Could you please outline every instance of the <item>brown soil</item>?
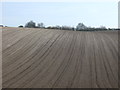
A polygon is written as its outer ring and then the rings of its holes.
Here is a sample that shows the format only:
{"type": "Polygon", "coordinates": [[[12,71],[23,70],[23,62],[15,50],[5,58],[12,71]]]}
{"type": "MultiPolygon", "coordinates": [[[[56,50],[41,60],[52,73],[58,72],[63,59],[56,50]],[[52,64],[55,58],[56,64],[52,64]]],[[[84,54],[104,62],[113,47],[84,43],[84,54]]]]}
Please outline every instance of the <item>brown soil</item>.
{"type": "Polygon", "coordinates": [[[3,71],[2,75],[3,79],[3,88],[117,88],[118,86],[118,32],[116,31],[103,31],[93,32],[67,31],[53,30],[39,29],[17,28],[12,28],[6,27],[8,28],[3,28],[2,33],[2,63],[3,71]]]}

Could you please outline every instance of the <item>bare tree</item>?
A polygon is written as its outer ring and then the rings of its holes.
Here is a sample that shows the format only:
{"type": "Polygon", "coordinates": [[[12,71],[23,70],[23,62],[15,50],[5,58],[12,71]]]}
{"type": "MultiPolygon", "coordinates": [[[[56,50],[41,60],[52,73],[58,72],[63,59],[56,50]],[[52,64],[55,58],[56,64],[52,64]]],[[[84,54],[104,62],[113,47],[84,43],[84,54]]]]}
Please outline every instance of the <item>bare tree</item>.
{"type": "Polygon", "coordinates": [[[31,21],[29,22],[24,26],[30,28],[35,28],[36,26],[35,27],[35,22],[31,21]]]}
{"type": "Polygon", "coordinates": [[[37,27],[38,25],[38,28],[44,28],[45,27],[44,23],[38,23],[37,27]]]}
{"type": "Polygon", "coordinates": [[[87,28],[83,23],[78,23],[77,27],[76,25],[76,30],[83,30],[87,28]]]}

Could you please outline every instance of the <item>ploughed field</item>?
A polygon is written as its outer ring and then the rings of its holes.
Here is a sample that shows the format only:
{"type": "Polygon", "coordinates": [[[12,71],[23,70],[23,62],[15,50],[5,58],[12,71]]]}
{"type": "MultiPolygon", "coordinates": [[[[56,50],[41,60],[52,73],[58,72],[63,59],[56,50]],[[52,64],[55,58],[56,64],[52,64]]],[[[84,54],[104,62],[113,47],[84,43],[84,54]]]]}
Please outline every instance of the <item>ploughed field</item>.
{"type": "Polygon", "coordinates": [[[24,28],[11,28],[7,27],[2,29],[2,70],[3,88],[117,88],[118,86],[118,31],[99,31],[93,32],[75,31],[53,30],[42,29],[24,28]]]}

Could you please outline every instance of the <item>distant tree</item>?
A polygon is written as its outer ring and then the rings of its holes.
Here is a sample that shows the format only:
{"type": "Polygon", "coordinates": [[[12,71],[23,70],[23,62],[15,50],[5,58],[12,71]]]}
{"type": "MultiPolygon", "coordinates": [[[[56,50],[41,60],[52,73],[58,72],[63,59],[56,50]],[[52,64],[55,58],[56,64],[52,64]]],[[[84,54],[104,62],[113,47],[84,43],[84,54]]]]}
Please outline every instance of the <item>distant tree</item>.
{"type": "Polygon", "coordinates": [[[60,29],[62,28],[58,25],[54,26],[57,28],[55,29],[60,29]]]}
{"type": "Polygon", "coordinates": [[[0,25],[0,27],[3,27],[3,25],[0,25]]]}
{"type": "Polygon", "coordinates": [[[83,23],[78,23],[77,27],[76,25],[76,30],[83,30],[87,28],[83,23]]]}
{"type": "Polygon", "coordinates": [[[104,26],[100,26],[100,27],[93,29],[96,31],[107,30],[109,30],[104,26]]]}
{"type": "Polygon", "coordinates": [[[51,29],[51,26],[47,26],[49,27],[46,27],[46,29],[51,29]]]}
{"type": "Polygon", "coordinates": [[[108,29],[104,26],[100,26],[100,29],[108,29]]]}
{"type": "Polygon", "coordinates": [[[35,24],[36,26],[35,22],[31,21],[29,22],[24,26],[30,28],[35,28],[36,27],[35,24]]]}
{"type": "Polygon", "coordinates": [[[75,29],[76,28],[72,27],[72,30],[75,31],[75,29]]]}
{"type": "Polygon", "coordinates": [[[17,26],[19,27],[23,27],[23,25],[19,25],[21,26],[17,26]]]}
{"type": "Polygon", "coordinates": [[[73,27],[72,27],[64,25],[64,26],[61,27],[62,30],[73,30],[75,28],[73,27]]]}
{"type": "Polygon", "coordinates": [[[44,23],[38,23],[37,27],[40,28],[45,28],[45,27],[44,23]]]}

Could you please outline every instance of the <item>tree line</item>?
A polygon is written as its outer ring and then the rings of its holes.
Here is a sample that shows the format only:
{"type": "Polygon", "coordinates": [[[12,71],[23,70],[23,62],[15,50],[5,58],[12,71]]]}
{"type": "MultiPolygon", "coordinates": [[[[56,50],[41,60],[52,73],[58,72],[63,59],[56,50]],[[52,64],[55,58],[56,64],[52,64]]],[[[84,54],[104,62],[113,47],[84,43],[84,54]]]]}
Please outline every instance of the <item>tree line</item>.
{"type": "Polygon", "coordinates": [[[113,29],[104,27],[106,26],[101,26],[97,28],[93,27],[88,27],[82,23],[77,23],[79,24],[75,27],[73,27],[65,25],[61,26],[57,25],[55,26],[51,26],[45,27],[44,23],[40,22],[42,23],[38,23],[36,26],[36,23],[31,20],[31,21],[28,22],[24,25],[26,26],[21,25],[18,27],[32,28],[38,28],[51,29],[65,30],[79,31],[93,31],[106,30],[120,30],[118,29],[113,29]]]}

